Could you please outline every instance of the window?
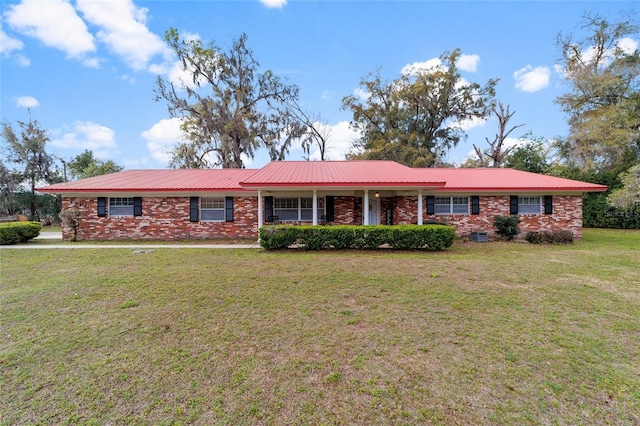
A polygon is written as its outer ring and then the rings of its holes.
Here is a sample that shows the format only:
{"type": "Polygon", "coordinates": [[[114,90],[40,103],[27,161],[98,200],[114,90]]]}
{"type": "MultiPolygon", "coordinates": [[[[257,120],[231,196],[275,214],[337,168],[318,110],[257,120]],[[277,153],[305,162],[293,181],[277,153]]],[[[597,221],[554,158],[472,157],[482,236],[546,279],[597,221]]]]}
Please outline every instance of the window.
{"type": "Polygon", "coordinates": [[[434,202],[435,214],[468,214],[469,210],[468,203],[468,197],[435,197],[434,202]]]}
{"type": "Polygon", "coordinates": [[[541,214],[541,206],[540,197],[518,197],[518,214],[541,214]]]}
{"type": "Polygon", "coordinates": [[[225,221],[225,197],[202,197],[200,200],[200,219],[203,221],[225,221]]]}
{"type": "MultiPolygon", "coordinates": [[[[273,203],[274,211],[274,215],[278,217],[279,221],[307,221],[311,222],[313,219],[313,197],[289,197],[287,198],[274,198],[273,203]]],[[[318,198],[318,203],[317,218],[319,219],[324,214],[325,206],[324,198],[318,198]]]]}
{"type": "Polygon", "coordinates": [[[117,197],[115,198],[109,198],[109,216],[134,216],[134,197],[117,197]]]}

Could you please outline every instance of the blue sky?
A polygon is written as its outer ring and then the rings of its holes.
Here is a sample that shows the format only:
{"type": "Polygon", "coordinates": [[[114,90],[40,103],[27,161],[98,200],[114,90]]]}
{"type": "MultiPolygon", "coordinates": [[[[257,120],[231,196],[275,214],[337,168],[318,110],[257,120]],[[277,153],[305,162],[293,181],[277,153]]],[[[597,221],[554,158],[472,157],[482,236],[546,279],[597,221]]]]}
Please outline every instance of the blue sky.
{"type": "MultiPolygon", "coordinates": [[[[29,121],[28,109],[50,135],[49,151],[67,160],[89,148],[101,159],[111,159],[128,169],[166,168],[169,149],[180,139],[176,120],[170,120],[165,103],[153,101],[155,81],[158,75],[169,80],[175,73],[175,60],[163,40],[164,31],[171,27],[226,48],[244,31],[259,64],[300,87],[300,101],[310,112],[319,113],[331,128],[329,159],[343,159],[355,134],[347,127],[352,114],[340,110],[341,98],[358,90],[360,79],[380,67],[383,78],[396,79],[404,67],[430,61],[447,51],[461,49],[464,60],[460,67],[465,80],[483,84],[490,78],[498,78],[497,99],[517,111],[510,124],[526,124],[511,135],[517,138],[529,131],[539,137],[550,138],[567,135],[566,118],[553,101],[568,90],[555,66],[561,54],[554,41],[559,32],[584,38],[578,25],[584,12],[598,13],[614,22],[630,12],[640,13],[640,2],[590,1],[481,2],[391,1],[320,1],[268,0],[222,1],[38,0],[2,1],[0,45],[1,69],[1,122],[29,121]]],[[[487,146],[485,138],[493,139],[498,127],[495,118],[469,127],[467,138],[446,157],[449,162],[462,162],[476,145],[487,146]]],[[[265,152],[260,152],[247,167],[260,167],[269,161],[265,152]]],[[[294,148],[288,159],[302,159],[302,151],[294,148]]],[[[640,35],[624,41],[637,49],[640,35]]]]}

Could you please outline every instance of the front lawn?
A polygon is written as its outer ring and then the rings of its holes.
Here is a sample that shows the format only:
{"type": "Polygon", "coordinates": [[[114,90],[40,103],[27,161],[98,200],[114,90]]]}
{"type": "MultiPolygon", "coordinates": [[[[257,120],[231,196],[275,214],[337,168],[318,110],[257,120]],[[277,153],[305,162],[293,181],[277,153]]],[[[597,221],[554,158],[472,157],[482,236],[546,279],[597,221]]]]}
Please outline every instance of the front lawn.
{"type": "Polygon", "coordinates": [[[583,241],[571,246],[540,246],[523,243],[456,243],[446,252],[268,252],[260,250],[169,249],[99,249],[0,250],[0,424],[269,424],[357,424],[639,424],[640,413],[640,231],[585,230],[583,241]]]}

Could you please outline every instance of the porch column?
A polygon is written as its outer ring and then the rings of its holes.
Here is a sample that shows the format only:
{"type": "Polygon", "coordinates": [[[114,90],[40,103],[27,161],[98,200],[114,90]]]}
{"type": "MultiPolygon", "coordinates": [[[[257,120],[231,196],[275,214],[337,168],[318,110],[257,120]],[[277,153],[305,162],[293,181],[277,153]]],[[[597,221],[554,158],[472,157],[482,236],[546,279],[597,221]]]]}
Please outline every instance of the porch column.
{"type": "Polygon", "coordinates": [[[313,191],[312,206],[313,210],[312,215],[312,225],[315,226],[318,224],[317,210],[318,210],[317,190],[315,188],[313,191]]]}
{"type": "Polygon", "coordinates": [[[262,195],[260,190],[258,190],[258,229],[263,226],[263,208],[262,195]]]}
{"type": "Polygon", "coordinates": [[[418,191],[418,217],[417,224],[422,226],[423,222],[423,197],[422,190],[421,187],[418,191]]]}
{"type": "Polygon", "coordinates": [[[363,225],[369,225],[369,190],[365,188],[364,192],[363,207],[363,225]]]}

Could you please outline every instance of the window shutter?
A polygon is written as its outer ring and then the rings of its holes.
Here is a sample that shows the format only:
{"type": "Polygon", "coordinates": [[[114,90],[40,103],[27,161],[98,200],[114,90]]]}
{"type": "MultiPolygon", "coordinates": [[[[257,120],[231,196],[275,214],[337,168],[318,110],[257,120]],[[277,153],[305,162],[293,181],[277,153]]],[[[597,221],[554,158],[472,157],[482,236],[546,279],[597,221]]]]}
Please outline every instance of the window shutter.
{"type": "Polygon", "coordinates": [[[471,214],[474,215],[479,215],[480,211],[479,196],[471,196],[471,214]]]}
{"type": "Polygon", "coordinates": [[[105,197],[98,197],[97,201],[98,209],[97,208],[98,217],[106,217],[107,215],[107,198],[105,197]]]}
{"type": "Polygon", "coordinates": [[[273,196],[266,196],[265,198],[264,196],[265,214],[265,220],[267,221],[271,221],[273,214],[273,196]]]}
{"type": "Polygon", "coordinates": [[[545,195],[547,196],[544,196],[544,214],[549,215],[553,214],[553,196],[549,195],[545,195]]]}
{"type": "Polygon", "coordinates": [[[225,198],[225,218],[226,222],[233,222],[234,220],[234,215],[233,198],[232,196],[228,196],[226,197],[225,198]]]}
{"type": "Polygon", "coordinates": [[[435,213],[435,197],[433,196],[427,196],[426,199],[426,210],[427,215],[434,215],[435,213]]]}
{"type": "Polygon", "coordinates": [[[517,195],[514,195],[510,196],[510,214],[514,215],[517,214],[518,214],[518,197],[517,195]]]}
{"type": "Polygon", "coordinates": [[[334,196],[326,196],[325,203],[325,207],[326,221],[329,222],[334,222],[335,220],[335,200],[334,196]]]}
{"type": "Polygon", "coordinates": [[[134,206],[134,216],[142,216],[142,198],[140,197],[135,197],[133,198],[134,206]]]}
{"type": "Polygon", "coordinates": [[[199,197],[190,197],[190,222],[198,222],[199,218],[199,197]]]}

